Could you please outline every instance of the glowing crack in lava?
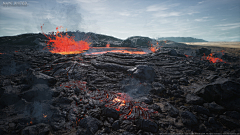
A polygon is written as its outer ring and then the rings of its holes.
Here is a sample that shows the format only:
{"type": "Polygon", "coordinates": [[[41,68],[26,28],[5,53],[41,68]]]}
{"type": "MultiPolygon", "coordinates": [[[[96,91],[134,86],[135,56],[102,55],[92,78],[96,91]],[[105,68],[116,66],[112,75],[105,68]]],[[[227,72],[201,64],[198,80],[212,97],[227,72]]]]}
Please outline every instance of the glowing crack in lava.
{"type": "MultiPolygon", "coordinates": [[[[226,63],[225,61],[223,61],[221,58],[215,58],[212,53],[207,56],[205,56],[205,53],[204,56],[202,56],[201,60],[208,60],[209,62],[211,62],[211,63],[218,63],[218,62],[223,62],[226,63]]],[[[223,53],[223,52],[222,52],[223,53]]],[[[224,54],[223,55],[224,55],[224,54]]]]}
{"type": "Polygon", "coordinates": [[[187,57],[185,58],[189,58],[194,57],[186,54],[183,54],[187,57]]]}
{"type": "MultiPolygon", "coordinates": [[[[75,41],[73,36],[70,37],[66,32],[66,35],[63,35],[63,34],[59,32],[59,29],[63,28],[61,25],[60,27],[56,27],[57,33],[56,31],[56,35],[52,34],[53,35],[48,36],[43,33],[45,36],[50,40],[47,43],[47,47],[51,53],[57,53],[65,55],[63,54],[78,54],[84,52],[90,48],[90,44],[92,44],[86,41],[88,40],[82,41],[84,40],[79,41],[75,41]]],[[[42,27],[41,25],[41,28],[42,32],[43,32],[42,27]]]]}
{"type": "MultiPolygon", "coordinates": [[[[137,48],[123,47],[93,47],[89,49],[86,53],[86,55],[97,55],[107,53],[109,52],[114,53],[121,53],[136,54],[147,54],[147,52],[145,52],[141,49],[137,48]]],[[[105,45],[108,46],[108,45],[109,44],[105,45]]]]}
{"type": "Polygon", "coordinates": [[[119,112],[120,117],[124,118],[122,119],[134,120],[138,118],[148,119],[151,120],[151,116],[154,114],[158,113],[158,112],[148,108],[148,105],[142,102],[138,102],[132,99],[129,95],[125,93],[120,93],[111,91],[101,90],[103,91],[97,90],[91,91],[86,88],[86,83],[88,82],[80,81],[71,81],[67,83],[63,83],[62,85],[59,85],[66,88],[74,89],[77,88],[87,93],[88,97],[81,96],[80,99],[80,101],[86,101],[87,99],[87,103],[89,103],[91,99],[93,103],[93,100],[100,102],[105,103],[105,107],[114,109],[119,112]]]}

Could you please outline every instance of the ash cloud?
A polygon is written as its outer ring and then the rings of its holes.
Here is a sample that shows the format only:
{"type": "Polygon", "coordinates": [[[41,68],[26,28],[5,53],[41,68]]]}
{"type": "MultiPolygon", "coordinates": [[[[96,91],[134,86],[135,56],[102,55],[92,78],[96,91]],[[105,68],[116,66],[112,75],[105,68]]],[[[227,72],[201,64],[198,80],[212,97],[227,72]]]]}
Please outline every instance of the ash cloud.
{"type": "Polygon", "coordinates": [[[35,28],[36,30],[40,32],[41,31],[40,26],[44,25],[43,26],[43,31],[46,32],[51,32],[56,31],[56,27],[59,26],[63,26],[64,28],[59,30],[61,31],[65,31],[67,27],[68,32],[69,31],[74,31],[78,30],[83,31],[82,25],[83,21],[82,15],[79,10],[80,10],[79,6],[75,3],[61,3],[57,1],[41,1],[38,6],[36,10],[32,12],[32,16],[30,21],[25,23],[25,27],[24,28],[26,32],[34,31],[35,28]],[[28,24],[31,23],[33,24],[28,24]]]}

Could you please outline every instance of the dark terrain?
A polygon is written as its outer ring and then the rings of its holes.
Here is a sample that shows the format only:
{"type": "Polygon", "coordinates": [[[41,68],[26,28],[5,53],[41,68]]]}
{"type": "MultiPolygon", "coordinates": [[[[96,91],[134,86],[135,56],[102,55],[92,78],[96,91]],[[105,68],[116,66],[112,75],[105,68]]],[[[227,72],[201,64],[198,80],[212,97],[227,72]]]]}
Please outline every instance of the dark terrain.
{"type": "MultiPolygon", "coordinates": [[[[67,55],[53,54],[43,49],[46,45],[47,38],[41,34],[25,34],[11,37],[1,37],[0,44],[0,65],[1,69],[0,84],[0,134],[20,134],[24,135],[33,134],[95,134],[99,135],[108,134],[121,134],[125,135],[136,134],[189,133],[240,133],[240,63],[238,55],[215,53],[214,56],[222,58],[227,63],[211,63],[206,60],[200,60],[204,52],[207,56],[212,50],[205,48],[192,48],[184,44],[171,41],[159,41],[159,45],[162,46],[157,52],[141,55],[135,54],[108,53],[101,55],[91,55],[75,54],[67,55]],[[120,104],[112,101],[117,97],[124,97],[126,101],[125,105],[119,110],[115,110],[120,104]],[[184,54],[191,55],[187,58],[184,54]]],[[[125,40],[121,40],[113,37],[90,33],[69,33],[69,35],[74,34],[76,40],[80,40],[89,36],[93,47],[105,47],[108,42],[111,47],[129,47],[148,48],[150,43],[155,44],[156,41],[147,37],[131,37],[125,40]]]]}

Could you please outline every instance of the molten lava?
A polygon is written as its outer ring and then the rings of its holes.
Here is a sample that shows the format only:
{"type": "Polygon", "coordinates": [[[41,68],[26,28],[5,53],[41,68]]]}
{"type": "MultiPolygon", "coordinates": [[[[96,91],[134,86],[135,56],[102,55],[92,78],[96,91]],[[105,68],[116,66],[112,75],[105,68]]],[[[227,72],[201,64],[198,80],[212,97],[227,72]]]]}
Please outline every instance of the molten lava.
{"type": "Polygon", "coordinates": [[[102,92],[103,91],[97,91],[93,92],[93,94],[95,96],[90,98],[101,100],[99,101],[107,103],[105,105],[105,107],[107,107],[112,108],[120,112],[120,117],[123,117],[123,119],[133,120],[138,118],[149,119],[151,115],[159,112],[149,109],[148,110],[148,105],[142,102],[137,102],[132,99],[128,94],[124,93],[118,93],[106,91],[102,92]],[[107,95],[109,96],[104,96],[104,94],[107,95]]]}
{"type": "MultiPolygon", "coordinates": [[[[45,34],[44,33],[41,25],[41,28],[43,35],[47,37],[49,41],[47,43],[47,48],[48,48],[50,52],[55,53],[64,54],[62,55],[69,54],[77,54],[82,53],[90,49],[91,48],[90,45],[91,43],[87,41],[89,39],[79,41],[75,41],[74,38],[74,36],[69,36],[66,32],[66,35],[63,35],[63,33],[59,32],[59,29],[63,28],[62,26],[56,27],[56,35],[52,34],[49,36],[48,36],[45,34]]],[[[133,50],[138,48],[118,47],[120,48],[114,47],[110,47],[110,45],[108,42],[105,48],[109,49],[110,50],[96,51],[86,53],[86,55],[94,55],[103,54],[108,52],[119,53],[138,54],[146,54],[149,53],[142,50],[137,50],[139,51],[133,50]]],[[[156,52],[158,47],[158,41],[156,46],[153,46],[151,43],[151,47],[148,49],[152,52],[156,52]]],[[[97,49],[96,47],[93,49],[97,49]]],[[[67,29],[66,30],[67,32],[67,29]]]]}
{"type": "Polygon", "coordinates": [[[194,57],[186,54],[184,54],[184,55],[188,58],[192,57],[194,57]]]}
{"type": "Polygon", "coordinates": [[[89,49],[86,53],[86,55],[97,55],[106,53],[110,52],[115,53],[121,53],[136,54],[147,54],[147,52],[145,52],[141,49],[137,48],[123,47],[93,47],[89,49]]]}
{"type": "Polygon", "coordinates": [[[48,116],[44,114],[43,113],[43,118],[46,118],[48,116]]]}
{"type": "MultiPolygon", "coordinates": [[[[201,60],[207,60],[211,62],[211,63],[215,63],[222,62],[227,63],[220,58],[215,58],[212,53],[207,56],[205,56],[205,53],[201,60]]],[[[223,52],[222,51],[222,53],[223,53],[223,52]]]]}
{"type": "Polygon", "coordinates": [[[106,46],[107,48],[111,46],[110,45],[109,42],[106,46]]]}
{"type": "MultiPolygon", "coordinates": [[[[53,53],[66,54],[78,54],[83,52],[89,49],[90,47],[90,43],[86,41],[88,40],[82,41],[84,40],[79,41],[75,41],[73,36],[70,37],[66,32],[66,35],[64,35],[61,33],[60,33],[58,29],[64,28],[61,25],[60,27],[56,27],[57,33],[56,31],[56,35],[51,34],[53,35],[48,36],[43,33],[49,40],[47,44],[48,46],[49,51],[53,53]]],[[[42,27],[41,25],[41,29],[42,31],[42,27]]]]}
{"type": "Polygon", "coordinates": [[[152,44],[150,49],[154,54],[157,50],[156,47],[153,47],[152,44]]]}
{"type": "Polygon", "coordinates": [[[111,91],[101,90],[102,91],[99,90],[91,91],[86,88],[86,82],[80,81],[71,81],[67,83],[64,83],[60,86],[62,87],[74,89],[77,87],[79,89],[89,94],[90,99],[88,97],[86,98],[84,97],[80,98],[80,101],[94,99],[92,100],[98,100],[99,102],[103,102],[105,103],[105,107],[111,108],[116,110],[119,111],[119,115],[124,119],[129,119],[129,120],[133,119],[133,120],[138,118],[149,119],[150,119],[151,115],[157,113],[159,113],[158,112],[151,109],[148,109],[148,105],[142,102],[137,102],[132,99],[128,94],[124,93],[119,93],[111,91]]]}

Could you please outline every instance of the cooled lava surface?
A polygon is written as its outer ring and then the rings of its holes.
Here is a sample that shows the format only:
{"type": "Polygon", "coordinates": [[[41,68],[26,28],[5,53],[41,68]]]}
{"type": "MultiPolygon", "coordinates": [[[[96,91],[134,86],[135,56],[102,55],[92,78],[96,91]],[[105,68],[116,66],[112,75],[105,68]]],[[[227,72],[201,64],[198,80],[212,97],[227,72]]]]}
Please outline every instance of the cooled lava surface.
{"type": "Polygon", "coordinates": [[[11,37],[1,37],[0,64],[1,69],[0,84],[0,134],[116,134],[150,134],[173,133],[240,133],[240,90],[240,66],[239,57],[235,57],[222,51],[214,52],[206,48],[195,50],[188,49],[187,45],[170,41],[158,41],[145,37],[132,37],[122,40],[107,36],[92,33],[70,32],[66,33],[58,31],[62,27],[58,27],[56,34],[28,34],[11,37]]]}

